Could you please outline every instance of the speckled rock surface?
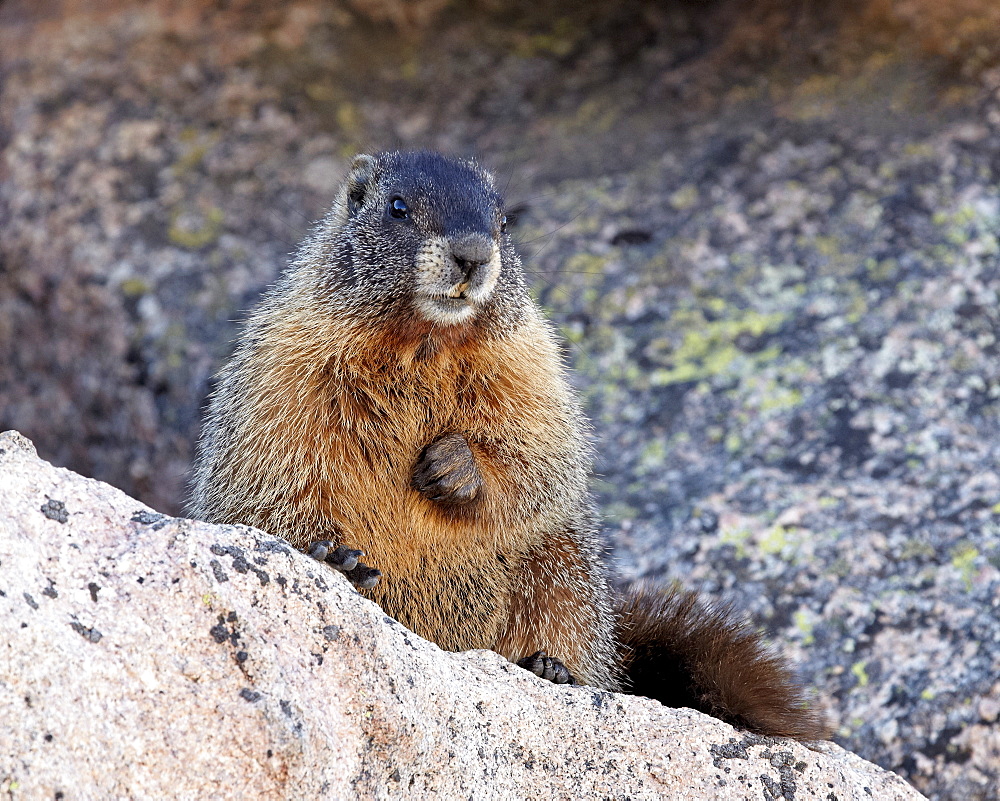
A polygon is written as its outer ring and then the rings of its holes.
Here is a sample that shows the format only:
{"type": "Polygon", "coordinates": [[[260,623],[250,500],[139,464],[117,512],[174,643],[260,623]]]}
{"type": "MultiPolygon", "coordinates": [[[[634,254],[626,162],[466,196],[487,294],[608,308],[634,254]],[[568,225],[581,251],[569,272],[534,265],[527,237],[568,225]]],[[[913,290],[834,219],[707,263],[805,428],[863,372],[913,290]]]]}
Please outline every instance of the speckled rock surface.
{"type": "Polygon", "coordinates": [[[258,530],[193,523],[156,513],[117,490],[40,461],[25,437],[0,434],[0,626],[3,630],[0,665],[0,790],[14,798],[166,797],[281,798],[720,798],[764,798],[918,799],[922,797],[897,777],[828,743],[811,750],[798,743],[748,736],[691,710],[669,710],[647,699],[547,684],[489,652],[446,653],[406,630],[352,590],[344,579],[258,530]]]}
{"type": "Polygon", "coordinates": [[[395,3],[113,2],[91,0],[0,0],[0,425],[29,433],[44,457],[119,486],[162,512],[179,514],[200,406],[236,332],[235,325],[326,205],[348,158],[357,150],[406,145],[476,153],[500,174],[535,289],[568,340],[567,354],[595,425],[599,478],[595,484],[623,577],[682,582],[744,606],[801,663],[802,675],[837,722],[839,743],[905,776],[932,799],[1000,797],[1000,406],[997,225],[1000,220],[1000,93],[997,5],[990,0],[806,3],[776,0],[703,4],[662,2],[565,3],[453,2],[443,12],[430,0],[419,31],[387,12],[395,3]]]}

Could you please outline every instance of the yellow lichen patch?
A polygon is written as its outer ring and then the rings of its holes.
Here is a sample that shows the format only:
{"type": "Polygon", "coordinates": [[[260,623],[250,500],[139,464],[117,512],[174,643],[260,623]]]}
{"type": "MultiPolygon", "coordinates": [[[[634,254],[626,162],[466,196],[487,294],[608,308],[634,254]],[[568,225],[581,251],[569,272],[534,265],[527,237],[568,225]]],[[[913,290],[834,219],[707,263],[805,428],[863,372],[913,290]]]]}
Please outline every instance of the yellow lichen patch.
{"type": "Polygon", "coordinates": [[[201,213],[185,210],[175,210],[171,215],[171,222],[168,232],[168,238],[174,244],[187,249],[199,249],[215,241],[219,236],[224,218],[224,212],[216,206],[210,206],[201,213]]]}
{"type": "Polygon", "coordinates": [[[142,279],[133,277],[126,279],[119,285],[122,292],[126,297],[135,298],[142,296],[150,291],[150,285],[142,279]]]}
{"type": "Polygon", "coordinates": [[[666,461],[668,455],[666,444],[660,439],[651,439],[643,449],[640,457],[639,472],[647,472],[662,468],[666,461]]]}
{"type": "Polygon", "coordinates": [[[841,90],[842,80],[838,75],[813,75],[802,81],[791,94],[788,100],[788,110],[787,114],[790,118],[805,122],[829,119],[836,112],[838,105],[838,95],[841,90]]]}
{"type": "Polygon", "coordinates": [[[530,35],[518,43],[513,50],[520,58],[533,58],[541,56],[553,56],[560,58],[567,56],[574,48],[578,40],[583,32],[575,18],[567,16],[555,19],[549,32],[530,35]]]}
{"type": "Polygon", "coordinates": [[[187,146],[183,154],[175,161],[171,168],[175,176],[180,177],[199,166],[211,148],[219,138],[218,134],[206,134],[190,126],[182,131],[178,139],[187,146]]]}
{"type": "Polygon", "coordinates": [[[806,610],[801,609],[794,611],[793,618],[793,622],[797,630],[802,636],[802,644],[807,646],[813,644],[815,640],[813,632],[814,627],[813,618],[811,614],[806,610]]]}
{"type": "Polygon", "coordinates": [[[721,530],[719,540],[722,545],[734,545],[737,558],[745,558],[747,555],[747,549],[746,545],[753,535],[750,529],[744,526],[738,526],[734,527],[725,527],[721,530]]]}
{"type": "Polygon", "coordinates": [[[697,204],[699,198],[699,194],[697,186],[693,184],[687,184],[671,194],[669,201],[672,207],[678,211],[682,211],[691,208],[697,204]]]}
{"type": "Polygon", "coordinates": [[[772,360],[780,354],[780,347],[771,347],[749,354],[737,347],[736,342],[740,337],[756,337],[777,330],[786,318],[781,312],[766,314],[750,310],[732,313],[729,317],[708,321],[700,310],[678,310],[672,321],[684,332],[681,343],[663,355],[666,367],[653,370],[650,375],[650,384],[657,386],[696,381],[727,373],[744,374],[762,364],[772,360]]]}
{"type": "Polygon", "coordinates": [[[802,545],[804,536],[801,530],[779,525],[775,525],[768,529],[759,537],[758,544],[760,550],[766,554],[776,556],[785,561],[794,562],[802,545]]]}
{"type": "Polygon", "coordinates": [[[951,558],[951,564],[960,574],[967,591],[972,589],[973,581],[976,574],[975,561],[980,555],[978,550],[972,545],[967,542],[958,546],[952,551],[951,558]]]}
{"type": "MultiPolygon", "coordinates": [[[[796,387],[787,385],[777,378],[767,375],[750,375],[745,380],[746,387],[749,393],[748,403],[756,408],[757,412],[766,415],[771,415],[795,408],[801,405],[803,401],[803,392],[796,387]]],[[[783,368],[782,372],[786,377],[790,371],[783,368]]]]}
{"type": "Polygon", "coordinates": [[[356,136],[361,133],[362,127],[360,112],[355,104],[348,102],[343,102],[337,107],[336,114],[336,120],[339,127],[344,133],[352,136],[356,136]]]}

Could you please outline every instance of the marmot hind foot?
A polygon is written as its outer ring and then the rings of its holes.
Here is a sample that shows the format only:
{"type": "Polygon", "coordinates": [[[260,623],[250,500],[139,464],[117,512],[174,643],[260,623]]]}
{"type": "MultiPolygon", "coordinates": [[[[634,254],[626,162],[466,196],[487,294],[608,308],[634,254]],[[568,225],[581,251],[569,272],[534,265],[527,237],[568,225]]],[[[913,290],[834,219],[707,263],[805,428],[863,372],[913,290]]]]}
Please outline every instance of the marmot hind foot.
{"type": "Polygon", "coordinates": [[[528,670],[537,676],[556,684],[576,684],[574,678],[568,669],[559,659],[548,656],[545,651],[538,651],[517,661],[518,666],[528,670]]]}

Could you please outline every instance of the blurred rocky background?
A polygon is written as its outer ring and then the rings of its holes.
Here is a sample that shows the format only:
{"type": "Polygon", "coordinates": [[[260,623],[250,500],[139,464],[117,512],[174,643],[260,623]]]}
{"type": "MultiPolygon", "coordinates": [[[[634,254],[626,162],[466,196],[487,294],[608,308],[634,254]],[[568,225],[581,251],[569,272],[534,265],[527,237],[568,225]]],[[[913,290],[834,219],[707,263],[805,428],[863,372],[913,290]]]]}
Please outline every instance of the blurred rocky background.
{"type": "Polygon", "coordinates": [[[389,147],[426,147],[476,156],[499,174],[535,293],[559,327],[595,429],[599,495],[613,552],[625,580],[681,581],[747,608],[793,658],[837,725],[838,743],[904,776],[932,799],[991,799],[1000,795],[1000,250],[1000,7],[991,0],[735,0],[646,2],[455,0],[343,2],[0,0],[0,429],[17,428],[32,439],[43,457],[114,484],[164,512],[179,514],[203,401],[248,309],[324,209],[353,153],[389,147]]]}

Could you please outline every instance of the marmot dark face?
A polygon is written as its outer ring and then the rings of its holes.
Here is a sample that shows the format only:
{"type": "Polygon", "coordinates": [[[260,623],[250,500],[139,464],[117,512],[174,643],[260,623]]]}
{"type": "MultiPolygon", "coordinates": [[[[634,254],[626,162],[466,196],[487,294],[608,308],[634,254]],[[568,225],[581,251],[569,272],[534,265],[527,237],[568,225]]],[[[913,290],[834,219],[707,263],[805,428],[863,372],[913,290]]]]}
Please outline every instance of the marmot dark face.
{"type": "Polygon", "coordinates": [[[521,267],[507,234],[503,203],[492,176],[472,161],[452,159],[430,152],[390,152],[356,157],[322,233],[329,237],[322,287],[339,309],[371,317],[373,310],[384,314],[387,325],[418,322],[439,329],[468,323],[483,328],[491,320],[516,321],[519,309],[527,300],[521,267]]]}

